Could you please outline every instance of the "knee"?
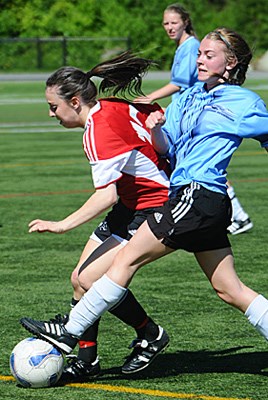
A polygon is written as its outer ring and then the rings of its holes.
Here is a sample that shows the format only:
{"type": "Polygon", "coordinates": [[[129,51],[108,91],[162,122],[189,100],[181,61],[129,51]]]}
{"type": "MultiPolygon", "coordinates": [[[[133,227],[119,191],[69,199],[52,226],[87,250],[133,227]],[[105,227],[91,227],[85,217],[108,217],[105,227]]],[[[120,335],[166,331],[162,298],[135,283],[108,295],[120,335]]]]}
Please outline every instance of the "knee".
{"type": "Polygon", "coordinates": [[[240,308],[241,298],[242,300],[243,294],[243,288],[238,286],[237,287],[229,286],[227,287],[222,288],[217,287],[213,287],[214,290],[219,298],[226,303],[234,307],[239,308],[240,308]]]}
{"type": "Polygon", "coordinates": [[[88,274],[84,274],[82,271],[78,276],[78,281],[79,285],[84,291],[88,291],[93,284],[94,282],[89,276],[88,274]]]}
{"type": "Polygon", "coordinates": [[[232,305],[233,303],[233,299],[232,295],[225,291],[214,288],[214,290],[219,298],[226,303],[232,305]]]}
{"type": "Polygon", "coordinates": [[[78,278],[77,268],[72,272],[71,276],[70,281],[71,279],[71,283],[74,289],[77,289],[79,287],[79,283],[78,278]]]}

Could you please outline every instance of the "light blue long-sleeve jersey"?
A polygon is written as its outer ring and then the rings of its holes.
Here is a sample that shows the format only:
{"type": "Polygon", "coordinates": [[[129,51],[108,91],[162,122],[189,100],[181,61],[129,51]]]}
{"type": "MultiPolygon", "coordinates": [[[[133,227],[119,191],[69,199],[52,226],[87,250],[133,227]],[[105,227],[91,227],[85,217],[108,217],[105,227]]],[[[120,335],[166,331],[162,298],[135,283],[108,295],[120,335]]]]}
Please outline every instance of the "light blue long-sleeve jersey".
{"type": "Polygon", "coordinates": [[[174,93],[172,96],[172,100],[177,98],[184,90],[194,85],[198,81],[198,77],[196,61],[200,44],[200,43],[194,36],[190,36],[187,40],[184,41],[181,45],[177,47],[174,57],[171,72],[171,83],[182,88],[179,92],[174,93]]]}
{"type": "Polygon", "coordinates": [[[206,91],[203,83],[198,83],[188,89],[169,105],[166,111],[166,122],[162,128],[168,138],[170,146],[168,155],[170,159],[173,171],[171,178],[171,196],[181,187],[193,181],[200,183],[207,189],[226,194],[226,170],[233,153],[239,146],[244,138],[252,138],[258,140],[262,147],[268,147],[268,112],[263,101],[256,93],[236,85],[222,84],[210,90],[206,91]]]}

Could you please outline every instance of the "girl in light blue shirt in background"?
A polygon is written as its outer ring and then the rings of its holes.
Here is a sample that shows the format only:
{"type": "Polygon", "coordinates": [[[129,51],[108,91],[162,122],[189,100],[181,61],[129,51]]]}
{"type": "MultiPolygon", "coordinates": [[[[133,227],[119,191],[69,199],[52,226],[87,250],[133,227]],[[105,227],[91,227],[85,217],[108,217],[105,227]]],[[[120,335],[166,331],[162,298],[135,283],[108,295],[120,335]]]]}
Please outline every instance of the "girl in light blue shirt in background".
{"type": "Polygon", "coordinates": [[[200,43],[194,31],[189,13],[179,4],[172,4],[166,8],[163,14],[163,26],[170,39],[175,41],[177,48],[174,57],[171,72],[171,79],[168,84],[153,92],[145,96],[138,97],[134,102],[151,103],[159,99],[167,97],[172,95],[172,99],[177,97],[179,95],[186,89],[192,86],[198,80],[197,76],[196,61],[199,45],[200,43]]]}

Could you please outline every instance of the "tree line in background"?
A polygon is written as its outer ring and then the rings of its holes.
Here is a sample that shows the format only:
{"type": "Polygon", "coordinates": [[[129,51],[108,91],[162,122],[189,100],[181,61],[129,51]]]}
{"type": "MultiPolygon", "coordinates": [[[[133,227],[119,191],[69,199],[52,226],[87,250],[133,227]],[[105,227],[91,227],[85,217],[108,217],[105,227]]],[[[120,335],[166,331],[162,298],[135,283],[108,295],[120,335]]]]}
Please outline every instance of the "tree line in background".
{"type": "MultiPolygon", "coordinates": [[[[171,64],[174,52],[174,46],[162,28],[162,14],[166,6],[174,1],[152,0],[6,0],[0,0],[0,41],[4,39],[26,38],[85,37],[95,38],[97,41],[85,42],[82,47],[78,42],[73,42],[70,54],[76,54],[76,58],[66,59],[77,66],[83,68],[88,68],[105,58],[109,58],[113,53],[125,50],[127,44],[133,51],[156,61],[161,69],[169,69],[171,64]],[[105,40],[102,44],[97,40],[101,38],[129,38],[128,42],[124,41],[120,42],[105,40]],[[89,58],[83,58],[84,54],[88,54],[89,58]]],[[[189,0],[179,2],[189,11],[197,35],[200,39],[208,32],[219,26],[224,26],[234,29],[244,36],[253,50],[255,60],[268,50],[268,4],[267,0],[211,0],[189,0]]],[[[5,70],[19,67],[21,57],[28,47],[24,44],[16,42],[16,51],[12,50],[11,41],[2,46],[0,60],[0,69],[5,70]]],[[[54,68],[53,59],[53,43],[44,51],[52,57],[48,64],[54,68]]],[[[62,51],[54,41],[54,50],[58,54],[62,51]]],[[[29,63],[34,54],[29,52],[29,63]]],[[[62,63],[62,58],[58,57],[57,62],[62,63]]]]}

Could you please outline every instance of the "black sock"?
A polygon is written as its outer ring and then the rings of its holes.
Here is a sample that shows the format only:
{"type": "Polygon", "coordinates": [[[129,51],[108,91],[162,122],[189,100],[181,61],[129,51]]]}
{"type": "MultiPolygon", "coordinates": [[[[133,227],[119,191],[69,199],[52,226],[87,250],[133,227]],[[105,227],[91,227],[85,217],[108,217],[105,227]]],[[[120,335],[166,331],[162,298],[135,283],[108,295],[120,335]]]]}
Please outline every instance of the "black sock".
{"type": "Polygon", "coordinates": [[[88,363],[91,363],[95,361],[97,356],[97,344],[98,328],[100,320],[101,319],[99,319],[95,321],[93,325],[88,328],[83,334],[78,343],[79,345],[78,358],[88,363]]]}
{"type": "Polygon", "coordinates": [[[70,305],[72,309],[79,301],[80,300],[77,300],[73,298],[72,297],[70,305]]]}
{"type": "Polygon", "coordinates": [[[119,303],[118,303],[111,309],[109,311],[118,318],[125,323],[133,327],[136,331],[138,338],[143,338],[149,341],[156,339],[159,333],[159,329],[157,324],[155,324],[153,320],[149,318],[146,312],[141,305],[136,299],[130,290],[127,290],[125,294],[119,303]]]}
{"type": "Polygon", "coordinates": [[[141,326],[135,328],[137,333],[137,337],[143,339],[145,339],[150,342],[155,340],[158,337],[159,333],[159,328],[157,324],[149,317],[147,317],[147,318],[141,326]]]}

